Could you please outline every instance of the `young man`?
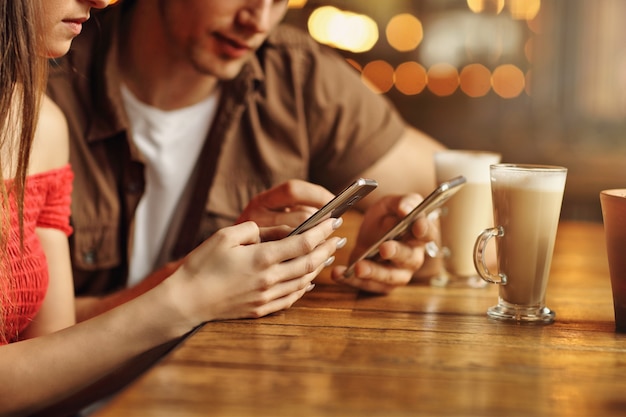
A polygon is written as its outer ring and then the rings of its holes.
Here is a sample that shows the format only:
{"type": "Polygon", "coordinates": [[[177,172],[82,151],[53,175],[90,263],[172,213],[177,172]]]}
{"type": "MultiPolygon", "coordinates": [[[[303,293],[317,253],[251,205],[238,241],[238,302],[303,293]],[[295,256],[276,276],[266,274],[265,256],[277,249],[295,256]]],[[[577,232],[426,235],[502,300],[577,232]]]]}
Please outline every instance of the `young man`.
{"type": "MultiPolygon", "coordinates": [[[[298,224],[357,177],[375,178],[380,188],[361,202],[360,209],[367,210],[355,250],[376,239],[392,220],[406,214],[435,185],[432,154],[443,146],[404,123],[385,98],[371,93],[342,58],[328,48],[318,45],[301,31],[279,24],[287,10],[288,0],[125,0],[92,18],[66,58],[58,61],[52,70],[48,93],[67,114],[72,141],[71,160],[76,176],[72,207],[74,234],[71,241],[76,292],[80,295],[100,295],[125,288],[104,299],[83,298],[78,305],[80,319],[143,292],[167,274],[167,270],[144,281],[153,270],[182,257],[218,228],[245,220],[255,220],[259,225],[298,224]]],[[[352,278],[340,278],[344,266],[335,266],[332,276],[341,282],[372,292],[384,293],[407,283],[424,262],[424,245],[437,232],[423,220],[413,227],[414,238],[402,243],[389,241],[381,250],[385,263],[361,262],[352,278]]]]}

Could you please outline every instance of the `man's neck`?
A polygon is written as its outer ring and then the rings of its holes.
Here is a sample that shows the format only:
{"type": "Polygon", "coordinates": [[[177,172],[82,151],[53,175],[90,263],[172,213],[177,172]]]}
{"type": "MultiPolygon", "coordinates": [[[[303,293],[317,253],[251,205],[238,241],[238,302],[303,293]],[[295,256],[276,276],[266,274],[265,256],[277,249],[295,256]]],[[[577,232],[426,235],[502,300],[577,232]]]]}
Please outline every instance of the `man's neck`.
{"type": "Polygon", "coordinates": [[[157,6],[150,7],[139,10],[140,5],[152,4],[149,2],[138,2],[130,13],[125,18],[120,36],[119,55],[118,59],[122,79],[127,87],[138,99],[146,104],[165,110],[171,110],[187,107],[205,99],[215,91],[218,85],[218,81],[216,77],[200,74],[193,68],[175,48],[168,48],[168,41],[159,25],[149,22],[159,19],[157,6]]]}

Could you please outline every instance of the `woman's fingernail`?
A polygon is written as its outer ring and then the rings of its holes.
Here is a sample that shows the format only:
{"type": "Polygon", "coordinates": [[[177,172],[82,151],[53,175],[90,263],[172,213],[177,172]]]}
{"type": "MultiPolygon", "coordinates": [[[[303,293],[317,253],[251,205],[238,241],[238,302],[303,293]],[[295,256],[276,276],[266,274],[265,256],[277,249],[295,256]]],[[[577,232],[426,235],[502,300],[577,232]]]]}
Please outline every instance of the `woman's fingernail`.
{"type": "Polygon", "coordinates": [[[343,221],[344,220],[340,217],[335,219],[332,225],[333,229],[337,229],[342,225],[343,221]]]}
{"type": "Polygon", "coordinates": [[[309,284],[305,290],[305,292],[309,292],[313,290],[315,286],[315,284],[313,283],[309,283],[309,284]]]}
{"type": "Polygon", "coordinates": [[[343,248],[346,244],[347,242],[347,238],[343,237],[337,241],[336,248],[339,249],[343,248]]]}
{"type": "Polygon", "coordinates": [[[328,258],[324,263],[325,266],[327,267],[331,265],[335,260],[335,256],[332,256],[328,258]]]}

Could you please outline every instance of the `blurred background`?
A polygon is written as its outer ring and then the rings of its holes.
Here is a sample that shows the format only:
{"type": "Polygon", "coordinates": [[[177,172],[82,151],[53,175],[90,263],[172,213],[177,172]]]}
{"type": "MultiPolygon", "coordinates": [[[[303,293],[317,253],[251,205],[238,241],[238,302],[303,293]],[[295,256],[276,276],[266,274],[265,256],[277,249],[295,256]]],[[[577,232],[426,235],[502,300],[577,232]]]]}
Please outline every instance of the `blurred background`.
{"type": "Polygon", "coordinates": [[[553,164],[568,167],[568,175],[561,217],[572,220],[602,221],[598,193],[605,188],[626,188],[626,27],[621,21],[626,14],[626,0],[290,0],[285,22],[308,31],[317,41],[336,49],[360,73],[363,83],[377,93],[387,96],[409,123],[454,149],[490,150],[502,153],[502,162],[553,164]]]}
{"type": "Polygon", "coordinates": [[[408,122],[452,148],[498,151],[506,162],[554,164],[568,167],[568,177],[561,218],[580,220],[602,221],[598,194],[602,189],[626,187],[626,28],[622,21],[626,13],[626,0],[291,0],[285,22],[305,29],[318,41],[337,49],[355,69],[368,87],[392,100],[408,122]]]}

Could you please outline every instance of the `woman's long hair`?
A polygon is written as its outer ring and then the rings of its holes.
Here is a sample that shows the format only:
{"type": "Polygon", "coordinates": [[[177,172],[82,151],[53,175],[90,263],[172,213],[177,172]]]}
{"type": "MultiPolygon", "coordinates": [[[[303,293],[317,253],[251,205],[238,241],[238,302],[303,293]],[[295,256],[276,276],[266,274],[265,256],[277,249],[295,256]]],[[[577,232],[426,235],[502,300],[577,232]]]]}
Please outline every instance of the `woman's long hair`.
{"type": "MultiPolygon", "coordinates": [[[[47,62],[42,57],[42,48],[39,15],[41,8],[40,0],[0,0],[0,202],[1,206],[0,231],[0,297],[0,309],[4,304],[9,277],[11,272],[7,252],[7,244],[10,234],[10,216],[9,195],[13,195],[17,204],[17,216],[21,242],[23,229],[23,211],[24,191],[30,153],[38,118],[40,101],[45,87],[47,62]],[[5,176],[13,177],[13,181],[7,184],[5,176]]],[[[5,341],[4,310],[0,311],[0,341],[5,341]]]]}

